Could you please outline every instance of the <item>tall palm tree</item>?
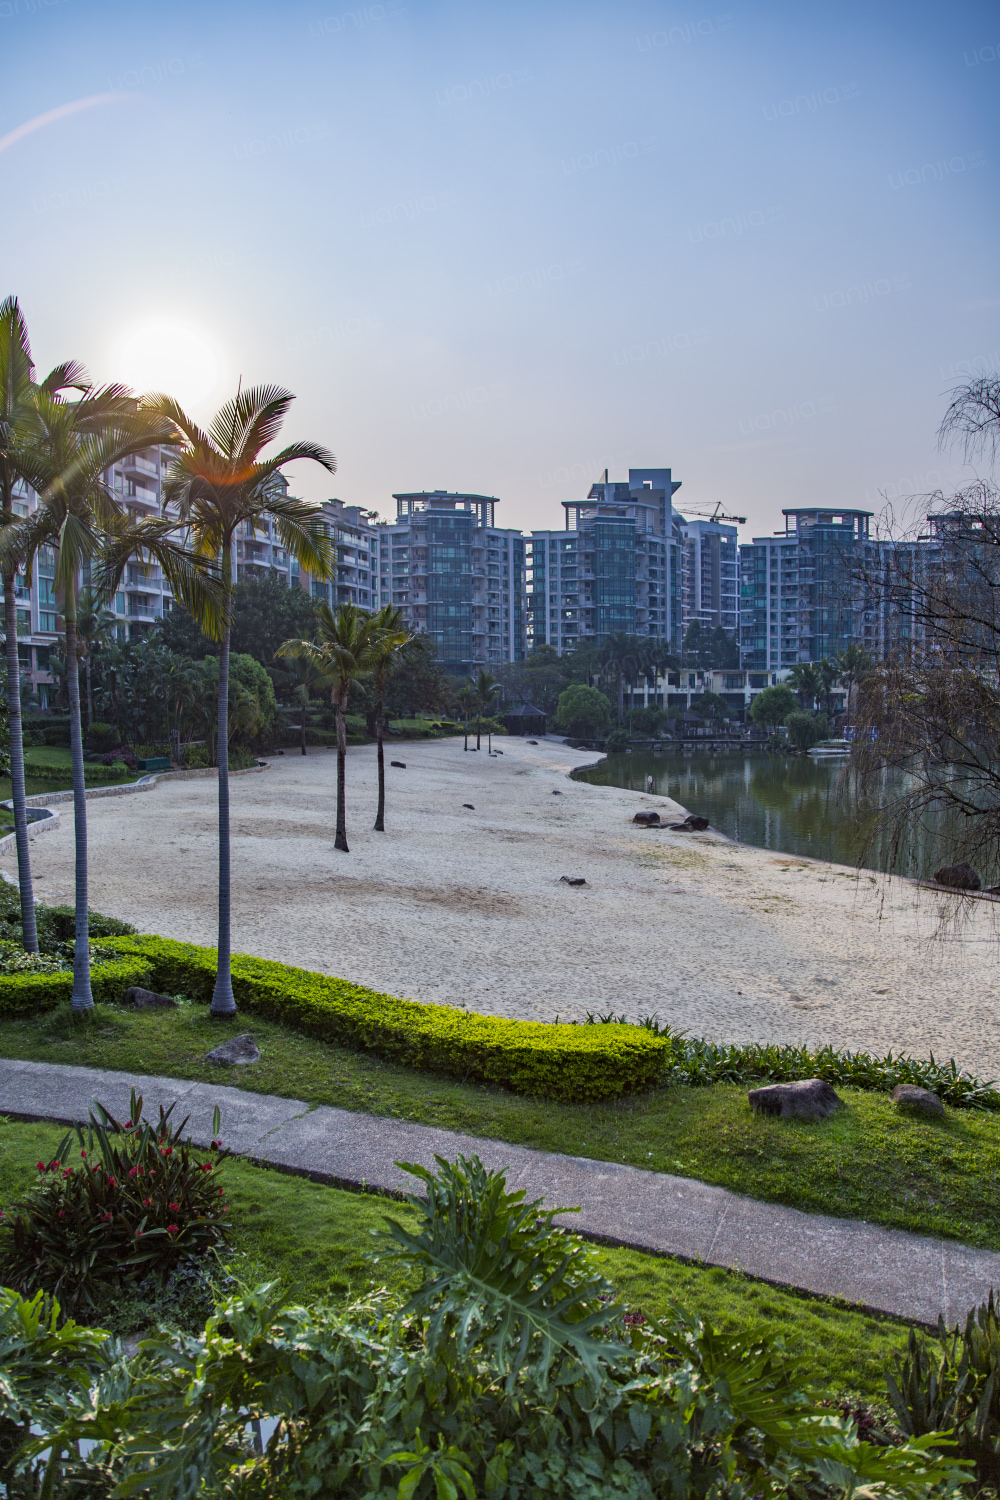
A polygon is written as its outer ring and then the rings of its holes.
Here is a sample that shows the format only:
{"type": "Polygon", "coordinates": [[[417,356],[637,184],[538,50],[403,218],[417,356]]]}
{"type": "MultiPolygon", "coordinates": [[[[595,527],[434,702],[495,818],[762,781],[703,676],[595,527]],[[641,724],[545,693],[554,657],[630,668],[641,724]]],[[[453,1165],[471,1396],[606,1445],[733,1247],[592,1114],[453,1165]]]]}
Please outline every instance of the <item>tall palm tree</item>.
{"type": "Polygon", "coordinates": [[[480,669],[474,683],[474,688],[476,699],[477,721],[476,746],[477,752],[481,747],[481,722],[483,712],[492,706],[501,688],[501,684],[487,669],[480,669]]]}
{"type": "Polygon", "coordinates": [[[803,710],[814,708],[816,699],[823,691],[823,683],[817,666],[812,663],[798,663],[790,669],[788,684],[797,695],[803,710]]]}
{"type": "Polygon", "coordinates": [[[337,462],[328,450],[307,440],[294,443],[264,459],[262,452],[277,436],[294,396],[279,387],[240,388],[235,398],[224,405],[204,432],[173,398],[160,394],[149,399],[148,409],[170,424],[180,451],[170,466],[164,495],[165,505],[174,505],[195,551],[214,565],[221,583],[222,607],[219,617],[199,616],[203,631],[221,642],[218,699],[219,914],[217,972],[210,1013],[223,1017],[236,1013],[231,977],[231,867],[228,750],[229,661],[232,612],[234,543],[240,527],[250,536],[270,519],[283,547],[315,578],[329,578],[334,562],[326,525],[315,508],[284,493],[278,478],[281,467],[297,459],[310,459],[333,473],[337,462]]]}
{"type": "Polygon", "coordinates": [[[350,603],[341,604],[336,615],[325,601],[316,607],[316,640],[288,640],[279,647],[276,655],[280,657],[301,657],[311,661],[332,679],[331,700],[336,713],[337,731],[337,821],[335,847],[343,852],[349,852],[346,831],[346,731],[345,716],[351,684],[358,677],[371,670],[372,660],[370,654],[373,636],[372,615],[350,603]]]}
{"type": "Polygon", "coordinates": [[[89,564],[96,598],[107,600],[116,589],[129,556],[148,555],[160,564],[177,597],[193,608],[209,609],[208,596],[199,580],[200,566],[174,541],[175,523],[165,519],[141,521],[120,507],[104,477],[123,458],[163,440],[164,422],[139,408],[125,387],[86,388],[79,400],[70,402],[44,389],[34,392],[29,424],[15,451],[21,472],[40,498],[36,513],[0,529],[0,573],[20,560],[29,571],[40,545],[58,547],[55,577],[64,622],[74,801],[75,863],[75,942],[72,1005],[75,1010],[92,1009],[89,949],[87,827],[77,643],[80,573],[89,564]]]}
{"type": "Polygon", "coordinates": [[[368,654],[374,689],[378,782],[378,802],[374,831],[384,831],[385,789],[384,756],[384,698],[389,677],[401,661],[414,638],[406,629],[402,612],[397,606],[385,605],[371,617],[371,637],[368,654]]]}
{"type": "Polygon", "coordinates": [[[312,696],[329,690],[333,686],[331,677],[308,657],[287,657],[288,666],[280,671],[272,668],[272,675],[279,677],[279,686],[289,688],[300,709],[300,747],[302,756],[307,755],[306,736],[306,720],[308,705],[312,696]]]}
{"type": "MultiPolygon", "coordinates": [[[[0,306],[0,525],[8,527],[15,521],[14,493],[23,476],[19,471],[14,450],[23,436],[35,383],[35,373],[26,324],[16,298],[7,297],[0,306]]],[[[22,940],[26,951],[38,953],[38,945],[27,828],[16,604],[17,559],[12,557],[3,574],[4,616],[9,724],[10,767],[22,926],[22,940]]],[[[83,380],[82,366],[71,362],[55,367],[40,385],[51,393],[79,386],[83,380]]]]}
{"type": "Polygon", "coordinates": [[[835,659],[835,664],[841,680],[846,686],[846,727],[850,725],[852,691],[855,685],[860,685],[872,672],[874,664],[868,650],[853,641],[841,651],[835,659]]]}
{"type": "Polygon", "coordinates": [[[77,619],[77,657],[83,661],[86,687],[87,713],[87,725],[88,731],[93,723],[92,657],[95,650],[109,640],[114,634],[117,624],[115,615],[100,601],[91,588],[87,587],[82,590],[79,597],[77,619]]]}

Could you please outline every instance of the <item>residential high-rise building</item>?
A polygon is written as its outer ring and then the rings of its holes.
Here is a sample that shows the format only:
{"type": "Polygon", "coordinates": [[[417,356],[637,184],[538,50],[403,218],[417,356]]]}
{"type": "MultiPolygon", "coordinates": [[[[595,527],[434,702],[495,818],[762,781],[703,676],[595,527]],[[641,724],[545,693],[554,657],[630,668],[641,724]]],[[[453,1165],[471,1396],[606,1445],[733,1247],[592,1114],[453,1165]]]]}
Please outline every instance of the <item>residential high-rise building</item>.
{"type": "Polygon", "coordinates": [[[520,532],[495,526],[496,497],[440,491],[396,493],[397,520],[376,526],[379,586],[377,602],[398,605],[411,629],[428,635],[446,672],[466,676],[484,667],[523,659],[525,652],[524,592],[525,542],[520,532]]]}
{"type": "Polygon", "coordinates": [[[734,637],[739,629],[739,564],[736,526],[712,520],[682,520],[680,529],[683,538],[682,569],[683,618],[685,630],[694,620],[710,629],[722,628],[734,637]]]}
{"type": "Polygon", "coordinates": [[[328,534],[336,548],[336,576],[328,580],[314,579],[304,570],[300,579],[295,572],[290,574],[289,583],[298,583],[315,599],[323,601],[335,610],[340,604],[351,603],[365,610],[377,608],[377,532],[367,511],[358,506],[346,505],[340,499],[330,499],[322,503],[322,511],[328,534]]]}
{"type": "Polygon", "coordinates": [[[528,556],[527,638],[529,651],[545,642],[561,652],[574,649],[582,640],[601,640],[614,633],[641,634],[679,643],[683,626],[680,580],[682,547],[681,520],[673,511],[672,496],[680,486],[668,468],[630,469],[628,481],[609,481],[607,474],[591,487],[586,501],[563,502],[566,516],[564,530],[532,530],[528,556]]]}

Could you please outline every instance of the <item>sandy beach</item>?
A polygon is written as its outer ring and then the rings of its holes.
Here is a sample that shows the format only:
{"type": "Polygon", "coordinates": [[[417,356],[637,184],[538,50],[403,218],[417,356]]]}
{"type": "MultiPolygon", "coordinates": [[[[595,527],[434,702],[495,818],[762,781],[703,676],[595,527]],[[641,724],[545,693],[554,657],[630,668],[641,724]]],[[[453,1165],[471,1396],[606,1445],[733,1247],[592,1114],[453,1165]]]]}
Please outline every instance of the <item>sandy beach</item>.
{"type": "MultiPolygon", "coordinates": [[[[374,834],[375,752],[372,746],[351,749],[348,762],[348,856],[334,849],[335,755],[325,749],[273,758],[266,770],[232,779],[233,948],[347,977],[395,994],[528,1019],[582,1018],[588,1010],[625,1012],[631,1020],[653,1012],[677,1026],[717,1040],[807,1041],[956,1058],[960,1065],[991,1079],[1000,1073],[995,905],[975,902],[961,923],[947,922],[957,900],[912,885],[731,843],[718,835],[646,831],[629,821],[640,808],[677,809],[663,798],[570,781],[568,771],[594,758],[556,743],[502,739],[502,758],[463,752],[461,739],[393,745],[386,755],[406,762],[406,770],[388,769],[387,834],[374,834]],[[584,888],[562,884],[562,875],[586,877],[584,888]]],[[[216,927],[216,784],[204,779],[162,781],[150,792],[88,801],[91,906],[167,936],[213,945],[216,927]]],[[[72,810],[63,806],[62,826],[31,843],[37,897],[51,904],[73,900],[72,810]]],[[[0,861],[9,874],[17,869],[13,850],[0,861]]]]}

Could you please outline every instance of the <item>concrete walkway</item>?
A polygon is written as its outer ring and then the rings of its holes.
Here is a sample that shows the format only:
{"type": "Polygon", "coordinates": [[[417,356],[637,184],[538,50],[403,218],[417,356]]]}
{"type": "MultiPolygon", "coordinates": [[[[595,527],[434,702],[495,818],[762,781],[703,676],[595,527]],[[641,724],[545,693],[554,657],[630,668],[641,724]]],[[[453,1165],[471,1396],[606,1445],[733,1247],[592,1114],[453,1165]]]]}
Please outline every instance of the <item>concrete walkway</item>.
{"type": "Polygon", "coordinates": [[[397,1194],[417,1185],[393,1164],[400,1159],[434,1167],[434,1157],[477,1153],[488,1167],[506,1169],[509,1185],[550,1203],[583,1208],[564,1222],[595,1239],[745,1272],[752,1276],[927,1324],[935,1323],[940,1313],[951,1326],[1000,1285],[1000,1254],[846,1219],[806,1214],[783,1206],[761,1203],[693,1180],[600,1161],[548,1153],[424,1126],[215,1085],[26,1061],[0,1060],[0,1116],[83,1124],[96,1098],[119,1119],[126,1119],[131,1085],[142,1094],[147,1118],[176,1101],[175,1119],[189,1115],[188,1133],[197,1144],[209,1143],[214,1105],[220,1108],[223,1142],[234,1154],[333,1184],[397,1194]]]}

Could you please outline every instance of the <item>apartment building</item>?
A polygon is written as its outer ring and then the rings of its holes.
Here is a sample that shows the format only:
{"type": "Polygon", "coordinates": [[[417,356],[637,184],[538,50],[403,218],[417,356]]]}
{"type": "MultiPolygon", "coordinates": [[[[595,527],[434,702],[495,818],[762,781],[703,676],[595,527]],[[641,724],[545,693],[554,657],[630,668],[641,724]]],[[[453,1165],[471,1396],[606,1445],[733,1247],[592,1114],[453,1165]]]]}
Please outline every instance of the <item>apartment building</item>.
{"type": "Polygon", "coordinates": [[[378,603],[398,605],[412,631],[428,634],[446,671],[463,676],[525,656],[525,541],[519,531],[496,526],[496,497],[441,491],[396,493],[397,520],[374,527],[373,572],[375,555],[378,560],[378,603]]]}
{"type": "Polygon", "coordinates": [[[377,608],[379,603],[377,587],[377,531],[371,521],[369,512],[358,506],[347,505],[339,499],[330,499],[322,503],[322,511],[327,530],[336,550],[336,576],[328,580],[315,579],[304,570],[300,579],[296,563],[292,562],[289,575],[289,584],[302,586],[313,598],[327,603],[334,610],[344,603],[350,603],[367,610],[377,608]]]}
{"type": "Polygon", "coordinates": [[[711,520],[679,520],[682,539],[681,563],[682,571],[681,582],[684,629],[695,620],[709,629],[722,628],[734,636],[739,628],[739,558],[736,526],[711,520]]]}
{"type": "Polygon", "coordinates": [[[566,517],[563,530],[532,530],[526,553],[528,650],[545,643],[564,653],[586,640],[600,640],[616,633],[647,635],[679,643],[683,630],[681,578],[682,522],[673,510],[672,496],[680,486],[668,468],[630,469],[628,481],[610,481],[607,474],[591,487],[586,501],[563,502],[566,517]]]}

